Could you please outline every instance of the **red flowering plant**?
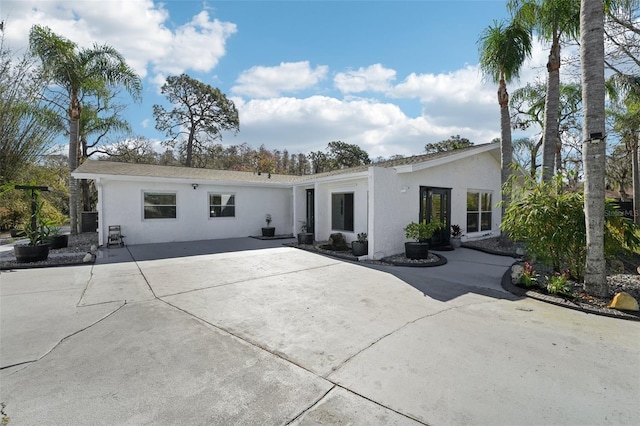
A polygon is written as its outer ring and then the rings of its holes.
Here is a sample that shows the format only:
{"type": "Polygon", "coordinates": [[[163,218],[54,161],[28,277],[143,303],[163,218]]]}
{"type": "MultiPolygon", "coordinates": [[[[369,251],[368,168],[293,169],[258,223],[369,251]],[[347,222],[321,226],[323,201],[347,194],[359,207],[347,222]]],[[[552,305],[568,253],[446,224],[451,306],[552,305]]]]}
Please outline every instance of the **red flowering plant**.
{"type": "Polygon", "coordinates": [[[520,280],[521,284],[527,287],[537,286],[538,282],[538,275],[535,270],[533,266],[529,262],[525,262],[524,269],[523,273],[520,280]]]}

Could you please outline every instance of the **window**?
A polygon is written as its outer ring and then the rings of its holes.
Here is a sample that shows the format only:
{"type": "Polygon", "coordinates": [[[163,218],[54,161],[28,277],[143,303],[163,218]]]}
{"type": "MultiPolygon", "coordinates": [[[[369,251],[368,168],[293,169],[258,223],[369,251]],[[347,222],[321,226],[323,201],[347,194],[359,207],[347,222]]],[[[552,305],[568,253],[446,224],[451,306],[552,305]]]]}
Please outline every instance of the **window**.
{"type": "Polygon", "coordinates": [[[176,193],[158,193],[144,192],[144,219],[175,219],[177,211],[176,204],[176,193]]]}
{"type": "Polygon", "coordinates": [[[354,228],[354,193],[334,193],[332,196],[332,229],[337,230],[353,232],[354,228]]]}
{"type": "Polygon", "coordinates": [[[492,196],[491,192],[475,191],[469,191],[467,194],[467,232],[473,232],[488,231],[492,229],[492,196]]]}
{"type": "Polygon", "coordinates": [[[225,217],[235,217],[235,195],[231,194],[209,194],[209,214],[210,218],[225,217]]]}

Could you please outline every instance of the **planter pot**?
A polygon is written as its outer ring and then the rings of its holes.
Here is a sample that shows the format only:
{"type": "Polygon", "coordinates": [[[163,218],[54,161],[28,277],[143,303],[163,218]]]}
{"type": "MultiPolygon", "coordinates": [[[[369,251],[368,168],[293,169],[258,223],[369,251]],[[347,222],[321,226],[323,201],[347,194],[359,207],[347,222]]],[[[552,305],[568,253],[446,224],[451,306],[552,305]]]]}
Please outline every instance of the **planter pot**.
{"type": "Polygon", "coordinates": [[[273,227],[263,227],[262,230],[262,236],[265,237],[274,237],[275,235],[275,228],[273,227]]]}
{"type": "Polygon", "coordinates": [[[42,261],[47,259],[49,254],[49,246],[45,244],[33,246],[27,245],[18,245],[14,246],[14,252],[16,259],[17,263],[28,263],[33,262],[42,261]]]}
{"type": "Polygon", "coordinates": [[[405,254],[408,259],[427,259],[429,255],[429,243],[411,242],[405,242],[405,254]]]}
{"type": "Polygon", "coordinates": [[[26,235],[25,230],[13,229],[10,232],[10,234],[12,238],[25,237],[26,235]]]}
{"type": "Polygon", "coordinates": [[[298,233],[297,236],[298,240],[298,244],[303,245],[313,245],[313,234],[311,233],[298,233]]]}
{"type": "Polygon", "coordinates": [[[49,245],[50,249],[59,249],[64,248],[68,246],[68,237],[67,233],[62,235],[58,235],[52,236],[47,238],[47,244],[49,245]]]}
{"type": "Polygon", "coordinates": [[[352,252],[354,256],[363,256],[368,254],[368,242],[364,242],[354,241],[351,244],[352,248],[352,252]]]}
{"type": "Polygon", "coordinates": [[[451,237],[450,240],[450,244],[453,248],[457,248],[461,247],[461,238],[459,237],[451,237]]]}

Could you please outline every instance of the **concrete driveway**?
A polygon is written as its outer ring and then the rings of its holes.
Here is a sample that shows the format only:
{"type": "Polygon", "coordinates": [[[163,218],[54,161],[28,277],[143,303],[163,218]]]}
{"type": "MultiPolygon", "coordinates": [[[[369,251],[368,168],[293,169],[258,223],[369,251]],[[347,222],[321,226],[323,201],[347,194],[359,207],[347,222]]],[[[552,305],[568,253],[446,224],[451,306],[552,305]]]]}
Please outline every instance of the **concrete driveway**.
{"type": "Polygon", "coordinates": [[[281,246],[281,242],[239,239],[137,246],[104,250],[94,266],[23,270],[0,273],[0,401],[9,424],[425,424],[519,424],[638,424],[640,404],[640,323],[595,316],[513,296],[501,290],[498,280],[513,260],[464,249],[443,253],[450,263],[437,268],[367,267],[281,246]]]}

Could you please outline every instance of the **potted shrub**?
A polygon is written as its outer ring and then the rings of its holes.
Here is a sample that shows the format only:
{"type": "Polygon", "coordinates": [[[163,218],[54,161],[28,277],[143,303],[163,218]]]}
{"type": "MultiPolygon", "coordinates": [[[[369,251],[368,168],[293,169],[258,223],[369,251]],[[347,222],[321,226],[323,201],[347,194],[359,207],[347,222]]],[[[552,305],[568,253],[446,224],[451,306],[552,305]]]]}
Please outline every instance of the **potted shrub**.
{"type": "Polygon", "coordinates": [[[50,249],[57,249],[64,248],[68,246],[68,234],[62,234],[59,226],[53,225],[55,226],[50,227],[50,232],[48,236],[44,241],[49,245],[50,249]]]}
{"type": "Polygon", "coordinates": [[[457,224],[453,224],[455,225],[451,225],[451,237],[450,242],[452,247],[456,248],[460,248],[461,244],[462,228],[457,224]]]}
{"type": "Polygon", "coordinates": [[[357,240],[351,243],[352,247],[352,252],[354,256],[363,256],[368,254],[368,246],[367,233],[357,233],[357,240]]]}
{"type": "Polygon", "coordinates": [[[299,221],[301,222],[300,229],[300,233],[297,234],[298,242],[298,244],[303,245],[312,245],[313,243],[313,233],[308,232],[308,226],[306,222],[304,221],[299,221]]]}
{"type": "Polygon", "coordinates": [[[41,213],[43,203],[38,198],[34,205],[34,210],[29,220],[25,222],[24,229],[25,235],[29,242],[28,244],[14,245],[14,252],[17,263],[26,263],[47,260],[49,253],[49,245],[44,241],[49,237],[50,230],[47,224],[43,219],[41,213]]]}
{"type": "Polygon", "coordinates": [[[271,214],[266,214],[265,217],[265,221],[267,225],[266,227],[262,227],[262,236],[265,237],[274,237],[275,235],[275,227],[271,227],[270,225],[272,221],[272,218],[271,214]]]}
{"type": "Polygon", "coordinates": [[[405,242],[405,254],[408,259],[427,259],[429,253],[428,251],[429,247],[428,240],[433,236],[434,232],[442,227],[442,224],[438,221],[433,221],[429,223],[422,223],[410,222],[404,229],[406,238],[414,240],[414,242],[405,242]]]}

